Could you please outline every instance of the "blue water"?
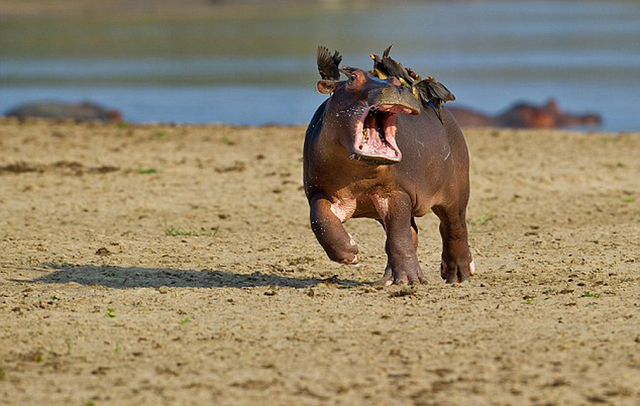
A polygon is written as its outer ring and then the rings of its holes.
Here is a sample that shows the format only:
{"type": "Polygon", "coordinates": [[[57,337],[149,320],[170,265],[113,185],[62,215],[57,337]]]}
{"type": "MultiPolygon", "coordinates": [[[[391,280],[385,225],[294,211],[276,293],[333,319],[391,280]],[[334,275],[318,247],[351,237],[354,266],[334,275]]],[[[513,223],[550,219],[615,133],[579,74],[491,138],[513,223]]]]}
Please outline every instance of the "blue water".
{"type": "Polygon", "coordinates": [[[106,106],[117,106],[125,115],[125,120],[133,122],[225,123],[256,125],[270,123],[285,124],[299,124],[308,122],[315,109],[321,104],[325,97],[311,89],[292,87],[216,86],[191,86],[169,87],[151,86],[133,87],[127,86],[77,87],[63,86],[21,87],[0,87],[0,91],[11,103],[0,99],[0,110],[5,106],[35,100],[61,100],[65,101],[96,100],[106,106]]]}
{"type": "Polygon", "coordinates": [[[640,3],[619,1],[517,1],[457,2],[369,8],[321,9],[281,16],[268,15],[258,18],[230,18],[225,20],[118,22],[20,22],[0,25],[0,112],[23,102],[36,100],[93,101],[121,110],[127,120],[138,122],[163,122],[260,124],[269,123],[306,123],[325,96],[315,93],[315,50],[318,43],[341,50],[346,65],[368,68],[372,65],[367,55],[395,44],[391,55],[422,74],[434,75],[454,92],[460,104],[495,113],[520,100],[541,103],[553,96],[566,111],[596,111],[605,119],[602,129],[610,131],[640,131],[640,115],[636,111],[640,101],[640,3]]]}

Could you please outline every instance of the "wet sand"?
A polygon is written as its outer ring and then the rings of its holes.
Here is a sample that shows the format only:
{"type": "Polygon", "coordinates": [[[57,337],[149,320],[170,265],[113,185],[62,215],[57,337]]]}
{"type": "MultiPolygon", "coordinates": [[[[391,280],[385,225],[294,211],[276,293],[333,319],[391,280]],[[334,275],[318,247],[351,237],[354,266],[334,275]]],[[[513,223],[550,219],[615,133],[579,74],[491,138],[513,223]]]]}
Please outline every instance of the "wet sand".
{"type": "Polygon", "coordinates": [[[640,397],[640,208],[638,187],[640,134],[607,134],[552,131],[465,130],[471,154],[472,195],[468,213],[470,240],[479,273],[470,282],[457,286],[444,285],[438,274],[440,243],[435,215],[418,219],[421,240],[418,254],[429,283],[420,286],[379,288],[369,284],[381,276],[385,262],[383,231],[374,220],[351,220],[346,226],[359,244],[364,263],[358,268],[330,263],[307,225],[308,209],[301,182],[302,127],[256,127],[76,124],[69,122],[0,119],[0,404],[95,405],[151,404],[286,405],[345,404],[460,405],[471,404],[638,404],[640,397]]]}

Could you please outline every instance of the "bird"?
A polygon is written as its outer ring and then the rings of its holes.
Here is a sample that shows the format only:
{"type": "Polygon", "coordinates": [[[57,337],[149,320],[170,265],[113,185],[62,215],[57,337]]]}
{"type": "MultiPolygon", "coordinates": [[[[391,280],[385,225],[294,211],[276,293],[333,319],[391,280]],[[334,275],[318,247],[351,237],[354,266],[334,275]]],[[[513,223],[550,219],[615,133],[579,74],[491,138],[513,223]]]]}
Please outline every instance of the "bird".
{"type": "Polygon", "coordinates": [[[360,69],[348,66],[344,66],[338,70],[347,76],[350,76],[356,71],[360,69]]]}
{"type": "Polygon", "coordinates": [[[374,62],[374,65],[372,73],[381,79],[385,79],[389,77],[397,77],[403,85],[410,88],[412,80],[408,75],[402,64],[392,59],[389,55],[392,45],[384,50],[382,58],[374,54],[369,55],[374,62]]]}
{"type": "Polygon", "coordinates": [[[441,111],[443,103],[455,100],[453,93],[444,85],[431,76],[427,76],[423,78],[412,69],[404,66],[389,56],[392,45],[385,49],[381,57],[374,54],[370,55],[374,63],[373,69],[371,73],[382,79],[389,77],[395,77],[405,86],[411,89],[415,96],[425,106],[433,103],[437,112],[438,118],[442,121],[441,111]]]}
{"type": "Polygon", "coordinates": [[[383,51],[383,55],[381,59],[381,63],[384,68],[388,74],[388,76],[394,76],[400,80],[406,86],[410,87],[412,80],[405,69],[401,63],[396,61],[389,56],[390,51],[393,45],[391,45],[383,51]]]}
{"type": "Polygon", "coordinates": [[[323,46],[318,46],[317,53],[317,60],[318,70],[323,80],[339,80],[340,76],[340,71],[339,67],[342,57],[338,51],[336,50],[332,56],[329,49],[323,46]]]}
{"type": "Polygon", "coordinates": [[[456,99],[454,94],[444,85],[431,76],[427,76],[422,78],[410,68],[405,67],[406,72],[412,78],[412,90],[415,95],[419,97],[424,105],[428,105],[429,101],[432,100],[436,107],[440,119],[442,122],[441,115],[442,104],[448,101],[453,101],[456,99]]]}
{"type": "Polygon", "coordinates": [[[423,105],[427,106],[431,100],[434,104],[438,114],[438,118],[442,121],[441,113],[442,111],[442,105],[446,102],[455,100],[455,96],[453,94],[446,86],[439,82],[432,76],[428,76],[424,78],[420,78],[417,74],[412,86],[413,93],[418,95],[421,100],[423,105]]]}
{"type": "Polygon", "coordinates": [[[382,64],[382,60],[379,56],[374,54],[370,54],[369,56],[373,61],[374,63],[373,70],[369,73],[374,74],[379,78],[382,79],[386,79],[388,76],[386,69],[382,64]]]}

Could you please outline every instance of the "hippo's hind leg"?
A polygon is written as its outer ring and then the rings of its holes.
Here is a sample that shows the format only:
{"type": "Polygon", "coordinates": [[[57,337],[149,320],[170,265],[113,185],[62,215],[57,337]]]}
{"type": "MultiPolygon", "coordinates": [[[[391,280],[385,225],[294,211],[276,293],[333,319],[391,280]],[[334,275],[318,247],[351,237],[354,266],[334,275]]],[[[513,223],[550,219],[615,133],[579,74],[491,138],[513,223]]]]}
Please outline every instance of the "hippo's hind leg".
{"type": "Polygon", "coordinates": [[[437,206],[433,207],[434,213],[439,217],[441,222],[439,228],[443,243],[443,247],[441,267],[441,276],[448,283],[460,283],[468,279],[474,272],[474,266],[470,250],[468,244],[468,237],[466,223],[466,198],[461,205],[456,207],[449,207],[437,206]]]}
{"type": "Polygon", "coordinates": [[[345,264],[358,264],[358,259],[357,255],[358,249],[356,244],[344,228],[340,219],[335,215],[331,209],[331,203],[324,195],[315,195],[310,202],[310,221],[311,227],[317,239],[331,260],[345,264]]]}

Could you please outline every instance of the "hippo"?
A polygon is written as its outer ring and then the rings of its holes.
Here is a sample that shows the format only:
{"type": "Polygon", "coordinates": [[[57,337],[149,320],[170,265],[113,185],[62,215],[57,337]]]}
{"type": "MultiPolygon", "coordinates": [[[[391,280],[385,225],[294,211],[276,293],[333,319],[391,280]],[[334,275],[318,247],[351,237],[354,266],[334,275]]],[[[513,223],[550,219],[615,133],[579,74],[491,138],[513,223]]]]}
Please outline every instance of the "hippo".
{"type": "Polygon", "coordinates": [[[78,121],[88,121],[119,122],[122,120],[121,113],[116,110],[109,110],[97,104],[88,101],[84,101],[79,103],[72,103],[52,101],[36,102],[24,104],[17,107],[6,112],[5,116],[18,118],[35,117],[65,119],[74,119],[78,121]]]}
{"type": "Polygon", "coordinates": [[[565,112],[560,108],[556,100],[550,99],[544,105],[540,106],[525,102],[518,102],[500,114],[493,116],[471,109],[463,107],[450,107],[449,109],[460,126],[465,127],[489,127],[512,128],[560,128],[576,126],[587,126],[600,125],[602,121],[601,117],[594,113],[576,114],[565,112]]]}
{"type": "Polygon", "coordinates": [[[440,231],[443,246],[440,269],[441,277],[448,283],[464,282],[473,274],[475,269],[468,243],[466,209],[469,196],[469,156],[463,133],[447,109],[442,109],[440,117],[434,104],[421,104],[414,94],[395,77],[379,79],[358,68],[344,68],[340,71],[348,77],[339,81],[339,75],[328,75],[326,51],[323,55],[318,51],[318,66],[322,79],[316,83],[317,91],[330,96],[317,109],[306,130],[303,152],[303,174],[304,188],[310,207],[310,225],[318,241],[330,259],[343,264],[358,264],[358,246],[342,224],[352,218],[371,218],[380,222],[386,233],[385,249],[388,260],[382,279],[376,283],[384,285],[423,283],[425,279],[417,257],[418,231],[415,219],[432,211],[440,218],[440,231]]]}

